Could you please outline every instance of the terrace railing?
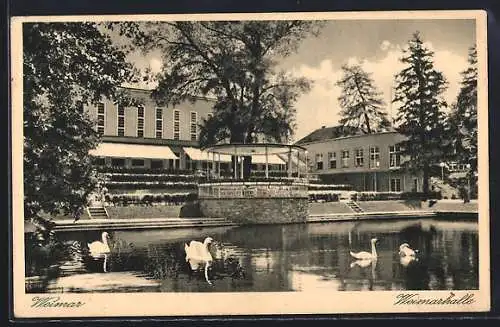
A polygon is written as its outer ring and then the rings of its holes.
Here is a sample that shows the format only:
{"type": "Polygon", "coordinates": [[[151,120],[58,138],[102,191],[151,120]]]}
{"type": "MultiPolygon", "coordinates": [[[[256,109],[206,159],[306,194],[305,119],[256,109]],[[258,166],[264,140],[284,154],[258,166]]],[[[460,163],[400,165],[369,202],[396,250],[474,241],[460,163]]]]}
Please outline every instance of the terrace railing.
{"type": "Polygon", "coordinates": [[[222,183],[212,183],[200,184],[198,187],[198,197],[201,198],[307,198],[308,196],[307,184],[303,183],[290,183],[268,182],[227,182],[222,183]]]}

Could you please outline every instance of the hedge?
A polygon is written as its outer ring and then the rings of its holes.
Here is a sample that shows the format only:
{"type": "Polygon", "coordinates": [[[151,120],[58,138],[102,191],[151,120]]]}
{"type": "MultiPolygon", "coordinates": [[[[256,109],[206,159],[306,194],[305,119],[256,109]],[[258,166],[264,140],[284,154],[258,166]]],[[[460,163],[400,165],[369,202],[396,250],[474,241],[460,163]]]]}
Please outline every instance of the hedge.
{"type": "Polygon", "coordinates": [[[114,189],[197,189],[197,183],[185,183],[177,182],[173,183],[163,182],[156,183],[152,182],[139,182],[135,183],[129,182],[106,182],[105,185],[109,190],[114,189]]]}
{"type": "Polygon", "coordinates": [[[146,174],[159,174],[182,175],[192,175],[195,173],[191,170],[182,169],[160,168],[156,168],[136,167],[132,168],[118,167],[96,167],[97,171],[103,173],[123,173],[146,174]]]}
{"type": "Polygon", "coordinates": [[[353,200],[360,201],[374,201],[397,200],[416,200],[437,199],[441,199],[441,192],[430,192],[427,196],[420,192],[401,192],[403,193],[397,192],[357,192],[353,194],[353,200]]]}
{"type": "Polygon", "coordinates": [[[149,182],[153,181],[160,182],[189,182],[194,183],[198,181],[197,177],[193,175],[182,175],[160,174],[118,174],[114,173],[112,174],[105,174],[105,178],[110,182],[149,182]]]}
{"type": "Polygon", "coordinates": [[[105,201],[110,204],[117,206],[138,205],[143,205],[147,206],[155,204],[160,204],[179,205],[184,203],[188,201],[192,201],[198,198],[196,193],[178,193],[174,194],[147,194],[135,195],[131,194],[113,195],[105,195],[105,201]]]}
{"type": "Polygon", "coordinates": [[[339,200],[339,195],[335,193],[321,194],[319,194],[309,193],[309,201],[312,202],[324,201],[325,202],[338,202],[339,200]]]}
{"type": "Polygon", "coordinates": [[[309,183],[309,190],[339,190],[348,191],[352,190],[352,186],[351,185],[343,184],[321,184],[309,183]]]}

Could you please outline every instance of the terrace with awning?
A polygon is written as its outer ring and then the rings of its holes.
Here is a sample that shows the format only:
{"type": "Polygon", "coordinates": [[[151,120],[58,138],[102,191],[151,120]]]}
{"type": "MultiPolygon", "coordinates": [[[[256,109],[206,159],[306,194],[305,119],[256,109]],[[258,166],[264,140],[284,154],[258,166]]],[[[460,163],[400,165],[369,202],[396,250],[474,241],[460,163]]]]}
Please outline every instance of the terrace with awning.
{"type": "Polygon", "coordinates": [[[162,159],[179,159],[168,146],[135,144],[103,142],[98,145],[97,148],[89,151],[90,155],[98,157],[130,158],[162,159]]]}
{"type": "MultiPolygon", "coordinates": [[[[305,148],[295,145],[291,145],[271,143],[249,143],[237,144],[233,143],[231,144],[218,144],[206,147],[201,151],[208,153],[209,158],[211,153],[214,156],[234,156],[240,158],[248,156],[252,156],[252,164],[256,163],[265,165],[265,177],[269,178],[269,166],[274,164],[283,165],[287,164],[289,177],[292,177],[294,166],[299,178],[300,174],[301,153],[307,163],[307,152],[305,148]]],[[[243,160],[239,159],[234,162],[234,178],[238,180],[238,162],[240,166],[240,178],[243,178],[243,160]]]]}

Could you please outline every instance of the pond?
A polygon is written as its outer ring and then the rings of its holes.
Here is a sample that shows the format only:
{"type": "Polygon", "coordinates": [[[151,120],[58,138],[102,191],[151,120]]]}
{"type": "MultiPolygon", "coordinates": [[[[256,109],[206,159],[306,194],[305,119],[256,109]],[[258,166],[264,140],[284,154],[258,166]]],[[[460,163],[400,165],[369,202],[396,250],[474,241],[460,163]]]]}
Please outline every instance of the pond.
{"type": "Polygon", "coordinates": [[[109,231],[111,252],[101,257],[93,257],[88,254],[87,243],[100,239],[103,231],[59,232],[58,237],[64,245],[64,253],[55,260],[35,260],[27,257],[26,291],[30,293],[85,292],[246,292],[307,291],[316,289],[336,291],[411,290],[449,290],[478,289],[478,240],[477,221],[452,221],[441,219],[419,219],[413,220],[369,221],[203,228],[123,231],[109,231]],[[185,244],[193,240],[203,241],[208,235],[215,240],[211,252],[215,259],[208,272],[208,283],[202,269],[193,271],[186,259],[185,244]],[[376,246],[377,260],[356,260],[349,252],[371,251],[371,238],[377,238],[376,246]],[[405,242],[418,251],[415,257],[400,257],[399,246],[405,242]]]}

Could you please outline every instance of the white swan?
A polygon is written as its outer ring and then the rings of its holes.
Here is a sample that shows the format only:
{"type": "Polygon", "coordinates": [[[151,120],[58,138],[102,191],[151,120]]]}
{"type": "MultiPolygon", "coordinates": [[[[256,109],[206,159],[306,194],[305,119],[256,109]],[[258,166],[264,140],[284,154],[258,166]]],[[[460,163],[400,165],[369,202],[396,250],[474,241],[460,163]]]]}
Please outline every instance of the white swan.
{"type": "Polygon", "coordinates": [[[353,267],[358,266],[362,268],[365,268],[371,265],[373,260],[367,259],[363,259],[365,260],[358,260],[354,261],[350,264],[350,268],[355,268],[353,267]]]}
{"type": "Polygon", "coordinates": [[[111,252],[108,243],[107,238],[108,240],[109,235],[107,232],[103,232],[102,235],[102,242],[100,241],[96,241],[87,244],[89,249],[92,256],[99,256],[103,254],[109,253],[111,252]]]}
{"type": "Polygon", "coordinates": [[[185,243],[185,248],[186,256],[185,260],[189,263],[192,270],[198,270],[201,265],[205,265],[204,273],[206,281],[210,284],[212,284],[208,277],[208,268],[211,266],[213,259],[208,247],[214,240],[210,237],[206,237],[203,243],[196,241],[191,241],[189,245],[185,243]]]}
{"type": "Polygon", "coordinates": [[[401,256],[400,259],[400,264],[405,267],[407,267],[414,262],[418,262],[420,260],[417,257],[413,256],[401,256]]]}
{"type": "Polygon", "coordinates": [[[377,238],[372,238],[371,241],[371,253],[369,252],[363,251],[355,253],[351,251],[350,250],[350,255],[356,259],[361,260],[372,260],[377,259],[377,254],[375,245],[378,240],[377,238]]]}
{"type": "Polygon", "coordinates": [[[399,250],[399,254],[400,256],[404,256],[415,257],[417,252],[416,250],[411,249],[408,243],[404,243],[400,245],[399,250]]]}

